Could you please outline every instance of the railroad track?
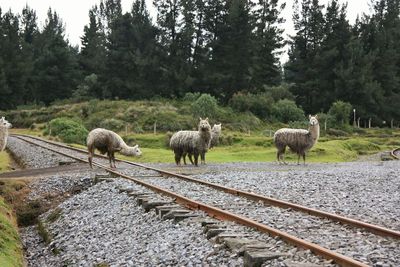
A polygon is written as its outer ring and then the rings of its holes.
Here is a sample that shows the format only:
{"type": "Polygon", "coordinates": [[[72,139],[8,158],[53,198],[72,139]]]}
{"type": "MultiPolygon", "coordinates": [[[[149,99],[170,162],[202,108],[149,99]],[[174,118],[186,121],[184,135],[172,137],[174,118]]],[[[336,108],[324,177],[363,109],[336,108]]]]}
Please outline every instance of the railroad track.
{"type": "MultiPolygon", "coordinates": [[[[353,259],[304,240],[293,235],[271,227],[256,220],[250,219],[243,215],[228,211],[226,208],[217,207],[191,199],[185,196],[158,186],[154,183],[149,183],[150,178],[142,179],[135,178],[123,171],[119,171],[109,168],[105,165],[107,161],[106,157],[97,156],[103,163],[96,162],[95,166],[102,168],[109,172],[147,187],[156,192],[175,198],[177,202],[189,208],[193,209],[202,210],[211,216],[219,219],[233,221],[251,227],[274,236],[278,236],[284,240],[299,247],[309,249],[316,254],[332,260],[343,266],[367,266],[366,264],[353,259]]],[[[122,160],[118,160],[119,162],[151,171],[159,173],[164,177],[171,179],[178,179],[187,183],[195,183],[199,185],[228,193],[238,197],[245,198],[250,201],[254,201],[261,202],[269,206],[276,206],[282,208],[294,210],[302,213],[309,214],[345,224],[355,228],[360,228],[378,235],[389,237],[395,239],[400,239],[400,233],[396,231],[379,226],[363,222],[334,214],[271,198],[207,182],[180,174],[177,174],[140,164],[122,160]]],[[[86,158],[87,154],[85,150],[70,147],[59,143],[53,142],[30,136],[14,135],[16,137],[34,145],[40,146],[55,152],[82,162],[87,162],[86,158]],[[73,156],[68,152],[63,150],[76,151],[80,156],[73,156]],[[49,145],[56,145],[58,149],[51,148],[49,145]]],[[[156,177],[151,178],[154,179],[163,180],[156,177]]]]}
{"type": "Polygon", "coordinates": [[[391,151],[391,156],[395,158],[396,159],[400,159],[400,148],[397,148],[391,151]]]}

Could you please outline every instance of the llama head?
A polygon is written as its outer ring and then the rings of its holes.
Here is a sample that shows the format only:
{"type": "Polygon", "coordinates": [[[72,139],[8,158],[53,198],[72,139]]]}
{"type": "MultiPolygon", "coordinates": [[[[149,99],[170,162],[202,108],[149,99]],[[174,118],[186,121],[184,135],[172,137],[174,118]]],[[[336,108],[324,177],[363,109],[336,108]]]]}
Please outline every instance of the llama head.
{"type": "Polygon", "coordinates": [[[127,149],[126,149],[124,154],[128,156],[135,156],[140,157],[142,154],[141,149],[140,151],[139,145],[134,145],[136,146],[130,147],[127,149]]]}
{"type": "Polygon", "coordinates": [[[1,117],[0,120],[0,125],[1,127],[10,128],[12,127],[12,124],[8,122],[5,118],[6,117],[1,117]]]}
{"type": "Polygon", "coordinates": [[[316,114],[315,116],[309,115],[309,123],[311,126],[315,126],[318,125],[318,117],[316,114]]]}
{"type": "Polygon", "coordinates": [[[204,121],[201,117],[200,120],[198,127],[199,131],[211,131],[211,127],[208,121],[208,118],[204,119],[204,121]]]}
{"type": "Polygon", "coordinates": [[[212,128],[212,131],[215,132],[221,132],[221,125],[223,124],[219,123],[221,124],[214,124],[212,128]]]}

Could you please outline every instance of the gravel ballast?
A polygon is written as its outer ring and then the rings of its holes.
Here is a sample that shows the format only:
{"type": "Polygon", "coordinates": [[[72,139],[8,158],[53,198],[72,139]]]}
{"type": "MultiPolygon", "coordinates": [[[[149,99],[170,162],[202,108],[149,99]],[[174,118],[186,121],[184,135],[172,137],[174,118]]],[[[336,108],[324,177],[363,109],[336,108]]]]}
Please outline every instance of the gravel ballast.
{"type": "MultiPolygon", "coordinates": [[[[212,266],[242,266],[243,258],[206,239],[198,221],[190,220],[175,224],[171,221],[160,220],[153,212],[145,213],[135,200],[117,189],[123,186],[132,186],[140,190],[146,190],[139,186],[118,179],[113,182],[94,185],[87,190],[73,196],[59,206],[63,215],[53,223],[44,223],[54,239],[49,246],[40,246],[40,239],[35,236],[35,227],[22,230],[22,238],[27,248],[27,258],[30,266],[62,266],[67,263],[76,266],[84,266],[107,262],[111,266],[166,266],[170,265],[199,266],[205,262],[212,266]],[[59,254],[55,255],[51,251],[56,248],[59,254]]],[[[286,166],[262,162],[248,163],[210,164],[196,168],[191,166],[176,167],[172,164],[153,164],[153,166],[193,175],[198,178],[227,186],[249,191],[348,216],[399,230],[399,178],[396,174],[400,166],[399,162],[358,162],[334,164],[308,164],[304,166],[290,165],[286,166]]],[[[293,212],[288,216],[286,211],[257,204],[257,208],[250,208],[254,203],[226,194],[196,185],[178,181],[168,178],[156,178],[146,177],[146,181],[161,185],[205,202],[201,197],[206,192],[209,197],[209,203],[253,218],[268,225],[287,230],[291,233],[336,249],[340,252],[374,266],[400,266],[400,242],[383,238],[316,218],[310,219],[293,212]],[[333,230],[336,234],[335,238],[330,236],[333,230]],[[301,225],[303,230],[297,230],[301,225]],[[349,245],[354,248],[349,250],[349,245]]],[[[284,253],[285,256],[268,262],[268,266],[289,266],[288,261],[330,265],[322,259],[304,251],[300,251],[282,241],[237,225],[229,225],[234,231],[243,232],[255,239],[265,242],[272,252],[284,253]]],[[[31,184],[33,196],[60,188],[60,191],[69,190],[75,182],[87,188],[95,173],[89,170],[86,172],[60,175],[53,177],[53,185],[45,185],[46,179],[31,184]]],[[[28,147],[19,140],[14,140],[8,148],[17,154],[24,150],[28,162],[34,162],[34,167],[39,169],[41,161],[47,167],[47,160],[54,152],[27,152],[28,147]],[[36,158],[31,160],[29,155],[36,158]]],[[[118,169],[137,176],[150,174],[147,171],[117,163],[118,169]]],[[[44,222],[52,210],[40,217],[44,222]]],[[[52,164],[59,164],[56,159],[52,164]]],[[[174,157],[171,151],[171,162],[174,157]]]]}

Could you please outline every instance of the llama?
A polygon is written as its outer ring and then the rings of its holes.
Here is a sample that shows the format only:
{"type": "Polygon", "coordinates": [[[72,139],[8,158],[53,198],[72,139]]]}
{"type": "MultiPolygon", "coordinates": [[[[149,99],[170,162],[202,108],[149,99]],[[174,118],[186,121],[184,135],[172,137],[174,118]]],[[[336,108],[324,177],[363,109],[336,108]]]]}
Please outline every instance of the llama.
{"type": "Polygon", "coordinates": [[[205,163],[204,155],[208,150],[210,144],[211,138],[211,127],[208,121],[208,118],[204,119],[200,118],[198,127],[198,131],[180,131],[175,133],[171,138],[170,142],[170,146],[174,152],[175,156],[175,161],[177,165],[180,165],[180,161],[182,156],[187,153],[190,153],[194,155],[194,165],[197,166],[198,164],[198,156],[201,155],[201,162],[205,163]]]}
{"type": "Polygon", "coordinates": [[[89,133],[87,139],[87,146],[89,154],[88,158],[90,167],[93,168],[92,164],[92,160],[94,153],[95,149],[99,150],[101,154],[107,153],[110,163],[110,168],[116,168],[115,162],[115,158],[114,153],[117,152],[127,156],[141,156],[142,153],[138,145],[131,147],[127,145],[119,135],[112,131],[106,129],[100,128],[96,128],[89,133]]]}
{"type": "Polygon", "coordinates": [[[12,124],[8,122],[5,118],[6,117],[1,117],[0,120],[0,152],[4,150],[7,144],[8,134],[8,129],[12,127],[12,124]]]}
{"type": "Polygon", "coordinates": [[[298,154],[298,159],[297,164],[299,164],[300,157],[301,155],[305,166],[305,155],[308,150],[312,148],[317,141],[319,137],[320,132],[320,128],[317,115],[313,116],[309,115],[309,130],[301,129],[293,129],[283,128],[278,130],[274,135],[274,142],[277,149],[277,159],[280,164],[282,159],[283,163],[287,164],[284,160],[283,155],[287,146],[294,152],[298,154]]]}
{"type": "MultiPolygon", "coordinates": [[[[219,124],[214,124],[211,130],[211,139],[209,149],[210,149],[213,147],[218,145],[219,143],[219,137],[221,133],[221,123],[219,124]]],[[[192,158],[192,153],[183,153],[182,157],[183,157],[184,164],[186,165],[186,154],[188,154],[188,157],[191,163],[194,164],[192,158]]],[[[205,154],[201,156],[204,158],[204,164],[205,162],[205,154]]]]}

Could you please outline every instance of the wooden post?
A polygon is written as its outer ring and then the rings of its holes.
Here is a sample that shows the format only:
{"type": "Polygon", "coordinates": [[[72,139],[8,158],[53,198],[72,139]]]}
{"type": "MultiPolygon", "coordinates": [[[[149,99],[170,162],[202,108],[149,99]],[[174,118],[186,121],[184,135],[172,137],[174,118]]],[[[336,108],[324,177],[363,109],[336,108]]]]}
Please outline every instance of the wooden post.
{"type": "Polygon", "coordinates": [[[154,122],[153,131],[154,135],[156,135],[157,129],[157,121],[154,122]]]}
{"type": "Polygon", "coordinates": [[[327,127],[327,120],[325,120],[324,125],[324,129],[326,133],[327,127]]]}
{"type": "Polygon", "coordinates": [[[371,128],[371,118],[369,118],[369,124],[368,128],[371,128]]]}
{"type": "Polygon", "coordinates": [[[357,120],[357,127],[360,128],[360,116],[357,120]]]}
{"type": "Polygon", "coordinates": [[[393,121],[395,120],[391,119],[391,128],[393,128],[393,121]]]}

